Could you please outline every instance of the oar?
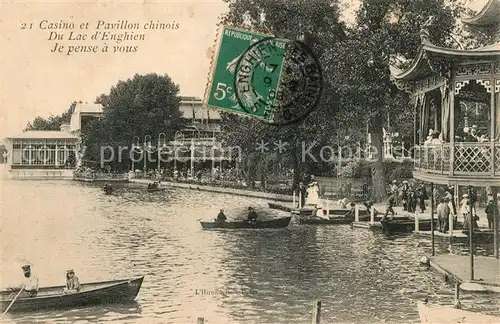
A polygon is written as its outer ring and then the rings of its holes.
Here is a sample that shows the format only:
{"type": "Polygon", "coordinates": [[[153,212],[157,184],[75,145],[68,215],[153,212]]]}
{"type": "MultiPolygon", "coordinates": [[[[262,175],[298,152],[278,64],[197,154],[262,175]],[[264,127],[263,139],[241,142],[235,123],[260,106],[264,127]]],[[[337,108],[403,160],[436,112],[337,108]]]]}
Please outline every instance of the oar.
{"type": "Polygon", "coordinates": [[[3,313],[0,317],[0,321],[1,320],[11,307],[20,295],[24,288],[23,286],[11,302],[3,313]]]}

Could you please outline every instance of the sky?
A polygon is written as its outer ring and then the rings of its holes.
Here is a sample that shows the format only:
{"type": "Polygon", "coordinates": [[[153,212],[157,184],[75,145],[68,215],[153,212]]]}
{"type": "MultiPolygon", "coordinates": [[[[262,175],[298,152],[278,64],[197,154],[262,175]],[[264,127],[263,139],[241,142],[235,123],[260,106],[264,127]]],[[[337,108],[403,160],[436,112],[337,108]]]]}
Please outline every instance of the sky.
{"type": "MultiPolygon", "coordinates": [[[[156,73],[169,75],[180,87],[181,95],[203,98],[210,65],[211,49],[214,44],[219,16],[229,9],[222,0],[174,1],[155,2],[146,0],[139,2],[82,1],[78,2],[64,1],[1,1],[0,53],[0,139],[20,133],[29,121],[38,116],[46,117],[52,114],[56,115],[65,111],[73,101],[93,102],[98,95],[109,92],[110,88],[120,80],[126,80],[136,74],[156,73]],[[88,38],[96,31],[110,31],[105,29],[95,30],[99,20],[111,23],[122,21],[140,24],[142,30],[128,30],[137,34],[144,34],[144,40],[123,42],[88,40],[81,41],[68,39],[71,30],[75,39],[78,34],[87,34],[88,38]],[[174,24],[179,22],[179,30],[143,30],[143,25],[151,21],[174,24]],[[136,52],[101,53],[104,43],[108,45],[138,46],[136,52]],[[98,53],[80,52],[67,54],[68,46],[98,45],[98,53]],[[74,29],[47,29],[49,22],[56,24],[62,22],[75,24],[74,29]],[[48,40],[51,31],[63,35],[64,40],[48,40]],[[53,51],[57,43],[63,46],[62,51],[53,51]],[[89,22],[88,29],[80,30],[80,25],[89,22]]],[[[359,4],[358,0],[351,1],[345,0],[346,20],[350,20],[359,4]]],[[[479,9],[487,0],[472,0],[471,8],[479,9]]]]}

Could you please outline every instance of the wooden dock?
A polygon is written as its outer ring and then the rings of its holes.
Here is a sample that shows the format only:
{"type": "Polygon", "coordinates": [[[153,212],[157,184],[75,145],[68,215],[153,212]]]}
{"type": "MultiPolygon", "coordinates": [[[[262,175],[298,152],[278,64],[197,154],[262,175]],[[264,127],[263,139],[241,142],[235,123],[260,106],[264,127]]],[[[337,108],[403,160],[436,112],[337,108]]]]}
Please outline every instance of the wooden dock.
{"type": "MultiPolygon", "coordinates": [[[[438,231],[434,231],[434,236],[436,240],[442,241],[461,242],[468,242],[468,234],[464,233],[463,230],[453,230],[452,233],[448,232],[444,233],[438,231]]],[[[493,237],[493,231],[486,229],[479,229],[474,232],[474,242],[481,244],[485,244],[492,243],[494,238],[493,237]]],[[[432,233],[431,231],[425,231],[419,230],[413,232],[415,236],[419,237],[423,237],[430,238],[432,233]]]]}
{"type": "MultiPolygon", "coordinates": [[[[455,230],[451,232],[453,233],[447,232],[448,233],[443,233],[438,231],[434,231],[434,235],[435,239],[440,241],[441,242],[445,241],[458,242],[467,242],[468,238],[468,236],[461,231],[463,230],[455,230]]],[[[432,233],[433,232],[429,231],[417,230],[419,231],[414,231],[413,233],[416,237],[420,237],[431,238],[432,233]]]]}
{"type": "Polygon", "coordinates": [[[443,255],[430,257],[430,266],[437,271],[444,275],[446,281],[452,281],[460,284],[462,289],[462,290],[484,292],[484,291],[491,292],[500,293],[500,260],[492,257],[476,256],[474,258],[474,280],[470,280],[470,256],[450,255],[443,255]],[[476,285],[463,285],[471,283],[476,285]],[[472,287],[472,289],[467,289],[468,287],[472,287]]]}
{"type": "Polygon", "coordinates": [[[443,324],[462,323],[478,323],[487,324],[500,323],[500,318],[473,312],[461,310],[449,307],[434,305],[433,306],[420,303],[419,302],[418,307],[419,316],[422,323],[436,324],[437,323],[443,324]]]}
{"type": "Polygon", "coordinates": [[[382,228],[382,226],[380,222],[375,222],[373,223],[365,221],[364,222],[360,221],[361,222],[353,222],[352,225],[353,227],[358,228],[363,228],[373,230],[378,230],[382,228]]]}

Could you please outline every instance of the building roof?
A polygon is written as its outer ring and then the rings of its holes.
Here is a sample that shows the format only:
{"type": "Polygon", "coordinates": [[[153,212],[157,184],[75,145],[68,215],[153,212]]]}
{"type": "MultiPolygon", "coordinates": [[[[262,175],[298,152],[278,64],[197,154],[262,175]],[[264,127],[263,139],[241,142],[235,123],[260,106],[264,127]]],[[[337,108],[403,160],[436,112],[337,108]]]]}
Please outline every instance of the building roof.
{"type": "Polygon", "coordinates": [[[433,44],[426,40],[424,40],[417,56],[411,65],[407,69],[403,71],[391,65],[391,74],[394,79],[405,80],[411,81],[420,79],[432,73],[433,73],[429,61],[437,57],[451,60],[455,62],[467,61],[500,59],[500,43],[495,44],[472,50],[459,50],[441,47],[433,44]]]}
{"type": "Polygon", "coordinates": [[[489,0],[479,13],[478,12],[475,16],[467,18],[462,19],[462,22],[468,25],[477,26],[486,26],[498,24],[500,13],[500,0],[489,0]]]}
{"type": "MultiPolygon", "coordinates": [[[[432,63],[433,59],[452,61],[456,63],[461,61],[470,62],[484,60],[488,61],[500,59],[500,42],[472,50],[460,50],[442,47],[432,44],[428,38],[428,33],[425,29],[421,31],[422,40],[420,49],[418,54],[411,65],[404,71],[392,66],[390,68],[392,80],[415,81],[426,77],[433,73],[432,63]]],[[[473,17],[463,19],[464,23],[470,26],[483,27],[489,27],[498,24],[500,13],[500,0],[489,0],[482,10],[473,17]]]]}
{"type": "Polygon", "coordinates": [[[221,118],[219,111],[212,109],[207,110],[207,108],[204,108],[201,99],[188,100],[182,99],[179,109],[182,113],[182,117],[188,119],[192,119],[193,117],[196,119],[202,119],[207,120],[209,116],[211,120],[220,120],[221,118]]]}
{"type": "Polygon", "coordinates": [[[478,52],[485,51],[500,51],[500,42],[497,43],[489,45],[479,48],[472,50],[475,51],[480,51],[478,52]]]}
{"type": "Polygon", "coordinates": [[[7,139],[78,139],[78,137],[72,134],[67,132],[57,131],[26,131],[21,133],[14,136],[8,136],[7,139]]]}
{"type": "Polygon", "coordinates": [[[103,113],[103,107],[101,104],[97,104],[93,103],[92,104],[84,103],[77,103],[75,107],[75,112],[86,113],[103,113]]]}

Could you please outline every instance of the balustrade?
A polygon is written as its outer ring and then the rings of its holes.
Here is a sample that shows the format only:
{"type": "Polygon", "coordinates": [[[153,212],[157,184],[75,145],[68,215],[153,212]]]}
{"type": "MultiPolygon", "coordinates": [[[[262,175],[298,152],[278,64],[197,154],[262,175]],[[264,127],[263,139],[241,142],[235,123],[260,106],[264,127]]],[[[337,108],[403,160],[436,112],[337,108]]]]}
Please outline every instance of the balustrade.
{"type": "Polygon", "coordinates": [[[451,157],[451,143],[444,143],[440,145],[433,145],[417,146],[415,149],[415,169],[422,172],[432,173],[451,176],[455,175],[484,176],[500,176],[500,142],[472,143],[461,143],[453,143],[454,153],[451,157]],[[453,169],[450,171],[450,164],[453,160],[453,169]]]}

